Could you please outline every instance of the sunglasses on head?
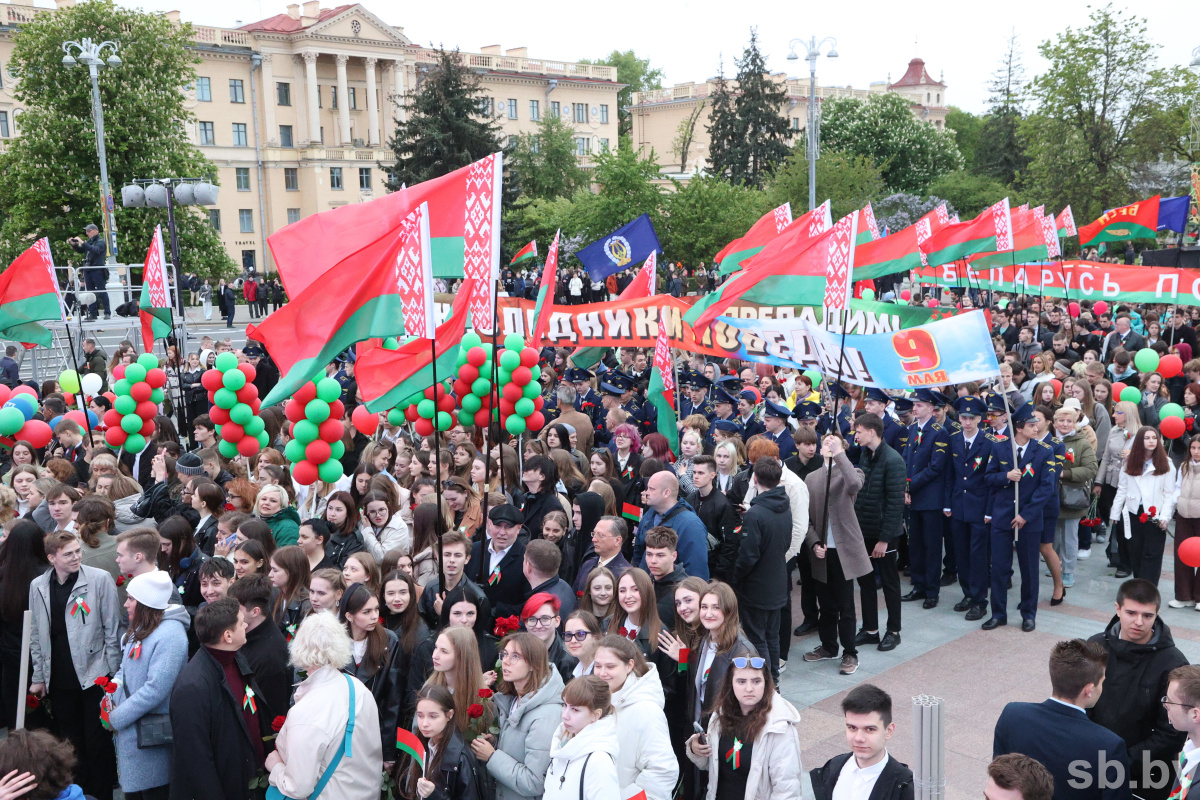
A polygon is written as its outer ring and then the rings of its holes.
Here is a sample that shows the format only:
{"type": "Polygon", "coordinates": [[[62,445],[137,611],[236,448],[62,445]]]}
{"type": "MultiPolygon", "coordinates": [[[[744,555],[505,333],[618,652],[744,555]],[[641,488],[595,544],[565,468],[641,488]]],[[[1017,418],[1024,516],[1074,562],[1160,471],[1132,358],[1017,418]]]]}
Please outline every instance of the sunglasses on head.
{"type": "Polygon", "coordinates": [[[734,657],[732,661],[733,666],[737,668],[745,668],[748,666],[755,669],[762,669],[766,661],[760,657],[734,657]]]}

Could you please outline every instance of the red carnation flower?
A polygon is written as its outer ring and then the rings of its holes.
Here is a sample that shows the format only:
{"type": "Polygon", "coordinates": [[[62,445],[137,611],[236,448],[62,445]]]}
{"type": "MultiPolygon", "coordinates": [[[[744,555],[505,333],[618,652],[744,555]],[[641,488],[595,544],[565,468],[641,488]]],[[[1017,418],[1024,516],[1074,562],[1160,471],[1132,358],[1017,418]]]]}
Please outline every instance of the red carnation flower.
{"type": "Polygon", "coordinates": [[[1155,506],[1151,506],[1149,509],[1149,514],[1152,516],[1156,516],[1157,512],[1157,510],[1155,506]]]}
{"type": "Polygon", "coordinates": [[[623,626],[620,626],[618,632],[620,636],[628,638],[629,632],[627,628],[623,626]]]}
{"type": "Polygon", "coordinates": [[[271,726],[273,731],[279,732],[283,726],[285,722],[286,718],[285,716],[276,716],[272,722],[271,726]]]}
{"type": "Polygon", "coordinates": [[[1148,513],[1142,512],[1138,517],[1140,522],[1145,523],[1148,521],[1148,513]]]}
{"type": "Polygon", "coordinates": [[[115,581],[116,586],[120,587],[124,585],[126,581],[126,577],[122,574],[123,575],[118,575],[115,581]]]}
{"type": "Polygon", "coordinates": [[[1188,432],[1192,432],[1194,428],[1194,417],[1189,417],[1185,419],[1185,427],[1188,432]]]}
{"type": "Polygon", "coordinates": [[[492,697],[494,693],[492,689],[484,687],[486,688],[482,688],[478,691],[478,695],[480,698],[487,699],[492,697]]]}
{"type": "Polygon", "coordinates": [[[106,677],[102,676],[94,679],[94,685],[102,687],[106,687],[110,684],[110,679],[106,677]]]}
{"type": "Polygon", "coordinates": [[[469,717],[472,719],[476,719],[482,717],[484,713],[484,707],[480,704],[475,703],[470,705],[467,712],[469,717]]]}
{"type": "Polygon", "coordinates": [[[380,615],[378,621],[379,625],[386,625],[386,623],[385,619],[383,615],[380,615]]]}
{"type": "Polygon", "coordinates": [[[40,698],[36,695],[32,693],[27,693],[26,698],[26,705],[28,710],[36,710],[40,705],[40,698]]]}
{"type": "Polygon", "coordinates": [[[576,594],[577,598],[581,598],[585,595],[583,591],[577,591],[576,594]]]}

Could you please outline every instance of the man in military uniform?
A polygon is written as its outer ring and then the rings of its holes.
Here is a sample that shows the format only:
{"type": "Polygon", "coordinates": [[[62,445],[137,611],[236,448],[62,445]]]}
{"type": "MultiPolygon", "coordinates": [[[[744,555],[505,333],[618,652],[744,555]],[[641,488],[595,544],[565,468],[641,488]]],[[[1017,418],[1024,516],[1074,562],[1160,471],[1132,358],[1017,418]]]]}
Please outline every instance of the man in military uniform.
{"type": "Polygon", "coordinates": [[[342,389],[341,400],[347,412],[351,410],[358,404],[356,397],[357,393],[357,383],[355,379],[355,373],[356,353],[354,348],[350,348],[338,357],[336,361],[340,366],[338,370],[333,376],[342,389]]]}
{"type": "Polygon", "coordinates": [[[897,423],[887,409],[892,399],[883,390],[876,388],[868,388],[865,393],[864,410],[882,418],[884,425],[884,433],[883,438],[886,443],[898,452],[903,452],[903,447],[906,436],[906,429],[897,423]]]}
{"type": "Polygon", "coordinates": [[[1059,572],[1064,590],[1074,585],[1073,575],[1067,575],[1062,572],[1062,562],[1053,546],[1056,527],[1061,510],[1060,496],[1058,490],[1058,482],[1066,467],[1066,444],[1057,436],[1053,426],[1053,411],[1044,406],[1035,405],[1033,411],[1038,430],[1038,440],[1050,446],[1053,452],[1051,464],[1052,479],[1054,487],[1050,497],[1044,505],[1040,551],[1042,557],[1052,572],[1059,572]]]}
{"type": "Polygon", "coordinates": [[[744,441],[748,441],[752,436],[764,433],[766,429],[764,423],[758,420],[755,414],[755,408],[758,401],[758,396],[752,389],[742,389],[737,396],[738,422],[742,428],[742,434],[744,441]]]}
{"type": "Polygon", "coordinates": [[[571,367],[565,371],[565,380],[573,384],[576,390],[575,409],[588,416],[593,420],[593,426],[602,419],[598,419],[603,413],[600,395],[596,393],[592,383],[593,373],[584,368],[571,367]]]}
{"type": "MultiPolygon", "coordinates": [[[[941,586],[951,586],[958,580],[958,563],[956,553],[956,544],[951,524],[951,519],[949,513],[943,513],[943,539],[945,543],[945,552],[942,560],[943,566],[941,577],[941,586]]],[[[962,430],[961,424],[947,413],[952,401],[938,390],[929,390],[936,401],[933,419],[950,435],[962,430]]],[[[953,481],[953,469],[948,467],[944,474],[947,493],[950,489],[953,481]]]]}
{"type": "Polygon", "coordinates": [[[700,414],[710,421],[716,418],[716,413],[708,398],[708,391],[711,386],[711,381],[701,373],[689,370],[685,374],[681,375],[680,379],[686,391],[680,401],[680,412],[678,424],[681,428],[684,418],[694,414],[700,414]]]}
{"type": "Polygon", "coordinates": [[[710,434],[713,440],[714,447],[724,441],[742,437],[743,431],[739,423],[735,420],[730,420],[718,419],[714,421],[710,430],[710,434]]]}
{"type": "Polygon", "coordinates": [[[1019,604],[1023,632],[1034,631],[1038,599],[1039,561],[1043,507],[1054,490],[1052,470],[1053,448],[1036,439],[1037,425],[1031,404],[1023,403],[1011,412],[1014,439],[993,442],[992,455],[985,478],[990,490],[987,515],[991,529],[991,617],[981,625],[985,631],[1007,624],[1007,588],[1013,572],[1012,563],[1015,539],[1017,559],[1021,575],[1021,599],[1019,604]],[[1014,462],[1013,441],[1016,449],[1014,462]]]}
{"type": "Polygon", "coordinates": [[[940,590],[945,482],[944,472],[947,466],[949,435],[932,417],[938,401],[930,389],[917,389],[913,401],[913,410],[916,420],[909,428],[907,445],[904,452],[908,482],[905,500],[908,512],[910,565],[912,590],[901,599],[908,601],[924,600],[923,607],[929,609],[936,607],[940,590]]]}
{"type": "MultiPolygon", "coordinates": [[[[621,399],[625,391],[618,385],[611,383],[606,379],[612,374],[611,370],[602,377],[600,384],[600,393],[601,407],[595,418],[594,432],[595,440],[598,446],[608,446],[611,442],[611,433],[607,428],[607,412],[612,409],[621,407],[621,399]]],[[[630,418],[629,423],[636,426],[638,420],[630,418]]]]}
{"type": "Polygon", "coordinates": [[[996,438],[1007,437],[1011,436],[1008,421],[1008,408],[1002,395],[994,392],[987,396],[987,409],[990,432],[996,438]]]}
{"type": "Polygon", "coordinates": [[[989,583],[989,532],[984,520],[988,490],[985,479],[990,458],[992,445],[988,433],[979,429],[987,406],[977,397],[966,396],[958,399],[955,405],[962,428],[950,435],[950,463],[947,501],[957,558],[957,573],[964,598],[953,607],[956,612],[967,611],[966,620],[973,621],[982,619],[986,612],[989,583]]]}
{"type": "Polygon", "coordinates": [[[778,445],[780,461],[783,461],[798,452],[788,422],[792,414],[791,410],[785,406],[771,401],[765,401],[764,424],[766,429],[764,435],[778,445]]]}
{"type": "Polygon", "coordinates": [[[819,404],[815,402],[807,400],[802,400],[798,402],[793,410],[793,414],[799,422],[799,427],[809,429],[819,436],[824,432],[818,429],[821,415],[821,408],[819,404]]]}
{"type": "Polygon", "coordinates": [[[892,397],[892,403],[899,422],[903,429],[902,438],[902,444],[907,444],[907,430],[913,421],[913,404],[912,400],[906,397],[892,397]]]}

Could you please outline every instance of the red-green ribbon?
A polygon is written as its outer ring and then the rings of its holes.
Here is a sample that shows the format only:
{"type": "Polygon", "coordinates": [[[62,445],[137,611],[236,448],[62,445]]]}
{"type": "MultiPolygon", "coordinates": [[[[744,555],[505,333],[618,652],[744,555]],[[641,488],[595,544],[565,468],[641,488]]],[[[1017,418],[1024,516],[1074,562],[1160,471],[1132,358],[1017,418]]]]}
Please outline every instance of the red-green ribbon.
{"type": "Polygon", "coordinates": [[[736,770],[740,768],[740,754],[743,744],[739,739],[735,737],[733,745],[727,752],[724,759],[731,764],[732,769],[736,770]]]}
{"type": "Polygon", "coordinates": [[[687,671],[690,654],[689,648],[684,647],[680,647],[678,655],[678,661],[677,672],[683,673],[687,671]]]}
{"type": "Polygon", "coordinates": [[[245,689],[245,692],[243,700],[243,709],[249,709],[252,715],[257,712],[255,699],[256,695],[251,687],[248,684],[245,689]]]}
{"type": "Polygon", "coordinates": [[[71,616],[75,616],[82,614],[83,620],[86,621],[86,616],[92,612],[85,599],[85,594],[80,594],[73,598],[73,605],[71,611],[71,616]]]}
{"type": "Polygon", "coordinates": [[[493,586],[501,580],[502,575],[501,571],[498,569],[492,572],[488,580],[488,585],[493,586]]]}

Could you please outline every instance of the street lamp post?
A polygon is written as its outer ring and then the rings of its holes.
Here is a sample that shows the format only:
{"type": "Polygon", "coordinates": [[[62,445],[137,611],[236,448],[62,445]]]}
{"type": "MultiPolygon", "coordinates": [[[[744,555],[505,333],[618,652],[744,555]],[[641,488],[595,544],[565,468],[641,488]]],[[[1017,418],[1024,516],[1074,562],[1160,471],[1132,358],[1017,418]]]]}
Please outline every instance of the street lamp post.
{"type": "Polygon", "coordinates": [[[106,160],[103,114],[98,85],[98,71],[101,66],[118,67],[122,62],[117,53],[118,43],[111,41],[95,42],[85,37],[81,42],[67,41],[62,44],[63,55],[62,64],[71,69],[81,62],[89,67],[92,91],[92,107],[98,156],[100,166],[107,251],[107,262],[110,266],[117,264],[117,251],[113,201],[110,189],[106,160]],[[102,52],[107,49],[111,51],[107,59],[102,59],[102,52]],[[72,51],[78,52],[78,58],[72,55],[72,51]]]}
{"type": "Polygon", "coordinates": [[[829,45],[827,57],[837,59],[836,39],[830,36],[820,41],[814,36],[808,40],[794,39],[789,43],[788,61],[798,60],[796,49],[797,45],[804,47],[810,68],[810,86],[806,136],[806,149],[809,173],[809,211],[816,208],[816,184],[815,163],[819,154],[819,133],[816,106],[816,62],[825,46],[829,45]]]}

